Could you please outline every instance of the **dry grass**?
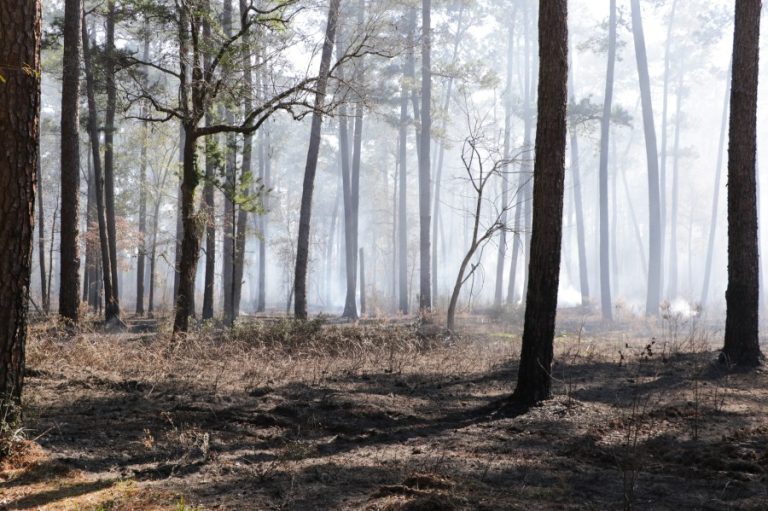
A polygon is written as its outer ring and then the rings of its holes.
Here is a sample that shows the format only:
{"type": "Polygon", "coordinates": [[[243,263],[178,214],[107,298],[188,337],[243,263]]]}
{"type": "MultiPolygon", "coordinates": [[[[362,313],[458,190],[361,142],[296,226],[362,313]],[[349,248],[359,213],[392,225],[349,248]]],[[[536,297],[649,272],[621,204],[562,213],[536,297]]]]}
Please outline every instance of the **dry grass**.
{"type": "Polygon", "coordinates": [[[522,415],[498,405],[514,385],[519,327],[467,317],[464,337],[450,339],[428,324],[381,320],[355,325],[335,325],[324,322],[248,321],[229,333],[209,326],[187,337],[175,339],[163,328],[159,334],[105,334],[91,329],[69,336],[53,325],[36,325],[29,346],[28,425],[43,447],[38,465],[53,467],[53,474],[19,463],[3,469],[2,478],[17,481],[12,490],[0,489],[8,509],[96,509],[154,509],[179,509],[179,495],[185,495],[187,509],[354,509],[358,510],[583,509],[764,509],[768,496],[768,430],[763,421],[768,405],[768,381],[764,372],[728,375],[712,365],[714,338],[694,320],[670,316],[655,324],[635,319],[607,327],[585,313],[560,316],[553,375],[557,398],[522,415]],[[51,486],[79,488],[76,496],[51,491],[51,486]]]}

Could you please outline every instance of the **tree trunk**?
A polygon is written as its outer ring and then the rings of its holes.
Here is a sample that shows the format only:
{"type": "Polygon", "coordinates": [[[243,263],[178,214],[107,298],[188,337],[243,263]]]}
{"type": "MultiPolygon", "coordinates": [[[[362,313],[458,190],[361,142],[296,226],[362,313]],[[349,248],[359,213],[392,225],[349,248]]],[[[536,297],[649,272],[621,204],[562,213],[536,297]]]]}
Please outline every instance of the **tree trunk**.
{"type": "Polygon", "coordinates": [[[322,111],[325,101],[326,91],[340,4],[340,0],[331,0],[329,10],[325,38],[322,51],[318,83],[317,83],[309,146],[303,184],[296,258],[296,265],[294,285],[295,299],[295,314],[298,319],[307,319],[308,315],[307,306],[307,270],[309,258],[309,246],[311,213],[314,184],[321,139],[322,111]]]}
{"type": "Polygon", "coordinates": [[[703,284],[700,305],[705,308],[708,300],[709,289],[714,251],[714,247],[718,217],[718,212],[719,200],[721,192],[721,183],[722,167],[725,145],[725,140],[728,124],[729,101],[731,92],[731,83],[732,65],[729,64],[727,75],[718,148],[712,206],[709,228],[709,232],[703,284]]]}
{"type": "Polygon", "coordinates": [[[419,203],[420,225],[420,310],[427,311],[431,309],[432,305],[431,288],[430,248],[431,196],[430,158],[431,126],[431,0],[422,0],[422,51],[421,72],[422,77],[421,90],[421,121],[420,144],[419,173],[419,203]]]}
{"type": "MultiPolygon", "coordinates": [[[[79,154],[79,87],[81,8],[81,0],[66,0],[64,19],[64,45],[61,105],[61,174],[60,277],[59,312],[64,319],[75,323],[79,321],[80,287],[79,224],[79,187],[80,183],[79,154]]],[[[33,6],[27,6],[28,11],[32,11],[33,6]]],[[[14,12],[13,19],[19,18],[14,12]]]]}
{"type": "MultiPolygon", "coordinates": [[[[148,121],[142,121],[142,142],[140,154],[140,181],[139,185],[140,189],[139,206],[139,244],[137,258],[136,303],[136,311],[137,315],[144,315],[144,296],[146,245],[146,228],[147,190],[146,175],[148,162],[147,159],[147,146],[149,142],[148,129],[148,121]]],[[[150,28],[147,20],[145,20],[144,33],[143,61],[149,61],[149,46],[150,28]]],[[[148,109],[146,105],[142,105],[142,111],[146,113],[148,109]]]]}
{"type": "Polygon", "coordinates": [[[36,170],[38,182],[38,190],[37,194],[38,198],[38,251],[40,271],[41,287],[41,298],[43,310],[47,315],[50,311],[50,306],[49,297],[47,289],[47,282],[45,256],[45,226],[44,205],[42,189],[42,183],[41,160],[39,156],[39,146],[38,149],[38,156],[36,160],[36,170]]]}
{"type": "MultiPolygon", "coordinates": [[[[661,137],[660,172],[660,223],[661,249],[660,249],[662,265],[660,269],[661,276],[659,286],[660,290],[663,289],[663,265],[666,246],[667,202],[667,171],[668,149],[668,113],[669,91],[670,65],[670,59],[672,39],[672,33],[675,19],[677,0],[672,0],[670,17],[667,29],[665,48],[663,98],[661,137]]],[[[668,298],[675,298],[671,296],[668,298]]]]}
{"type": "Polygon", "coordinates": [[[269,192],[271,184],[271,158],[270,135],[269,127],[265,124],[261,131],[264,160],[262,182],[263,186],[262,199],[262,205],[265,213],[260,216],[259,263],[259,279],[257,312],[261,312],[265,311],[266,288],[266,248],[268,232],[269,192]]]}
{"type": "MultiPolygon", "coordinates": [[[[14,429],[21,421],[21,396],[25,366],[25,348],[27,329],[28,296],[31,273],[32,245],[34,218],[36,171],[39,154],[40,68],[41,7],[38,0],[16,0],[0,2],[0,60],[2,67],[3,82],[0,97],[0,173],[0,231],[4,248],[0,253],[0,359],[0,419],[14,429]]],[[[77,35],[78,24],[66,26],[69,55],[77,55],[77,51],[72,51],[72,29],[77,35]]],[[[74,18],[79,19],[79,2],[72,2],[74,6],[67,5],[68,21],[72,21],[71,9],[77,8],[74,18]]],[[[68,78],[77,77],[76,66],[73,74],[69,68],[65,73],[68,78]]],[[[74,84],[68,83],[67,91],[74,84]]],[[[75,295],[76,304],[80,296],[75,295]]],[[[77,118],[75,110],[75,128],[77,118]]]]}
{"type": "Polygon", "coordinates": [[[646,316],[657,316],[659,311],[659,304],[661,293],[661,232],[658,155],[647,60],[644,34],[639,0],[631,0],[632,26],[642,104],[648,174],[649,202],[649,259],[646,310],[646,316]]]}
{"type": "Polygon", "coordinates": [[[748,367],[760,365],[762,359],[758,335],[759,283],[759,268],[756,181],[756,138],[760,17],[762,5],[760,0],[741,0],[736,2],[733,52],[732,87],[731,92],[728,167],[728,285],[726,293],[727,314],[722,358],[729,364],[748,367]]]}
{"type": "Polygon", "coordinates": [[[674,145],[671,206],[670,219],[669,267],[668,288],[668,299],[673,300],[678,296],[678,258],[677,237],[678,215],[679,173],[680,145],[679,147],[681,124],[681,114],[683,90],[683,83],[684,69],[680,68],[677,89],[674,145]]]}
{"type": "MultiPolygon", "coordinates": [[[[225,157],[224,211],[222,226],[222,275],[223,309],[225,324],[231,325],[234,317],[234,277],[235,255],[236,221],[235,203],[234,198],[236,194],[236,137],[232,134],[228,133],[224,135],[225,143],[224,153],[225,157]]],[[[226,39],[232,37],[233,30],[232,25],[233,8],[231,0],[223,0],[222,27],[226,39]]],[[[231,125],[234,119],[232,111],[228,108],[223,108],[223,115],[227,124],[231,125]]]]}
{"type": "MultiPolygon", "coordinates": [[[[589,288],[584,227],[583,209],[581,185],[580,156],[578,137],[575,127],[571,127],[570,134],[571,163],[570,168],[572,174],[574,207],[575,212],[579,271],[581,299],[582,306],[587,306],[589,303],[589,288]]],[[[569,71],[570,102],[574,105],[576,104],[574,80],[574,72],[572,68],[569,71]]]]}
{"type": "Polygon", "coordinates": [[[157,241],[159,217],[159,213],[161,201],[159,196],[155,202],[152,226],[152,241],[150,257],[148,309],[148,315],[152,317],[154,310],[155,286],[156,274],[157,246],[158,242],[157,241]]]}
{"type": "Polygon", "coordinates": [[[182,172],[183,179],[181,188],[183,233],[179,266],[180,277],[178,295],[176,301],[176,311],[174,325],[174,333],[188,331],[189,325],[189,317],[194,314],[194,303],[191,299],[194,295],[195,278],[200,247],[200,234],[199,215],[195,213],[194,196],[199,181],[199,177],[196,167],[196,141],[194,124],[185,122],[185,129],[184,160],[182,172]]]}
{"type": "MultiPolygon", "coordinates": [[[[506,63],[506,75],[504,105],[504,129],[503,158],[508,161],[510,157],[511,146],[512,112],[513,104],[512,87],[514,44],[514,26],[515,12],[514,10],[508,32],[506,63]]],[[[506,252],[506,227],[500,231],[497,259],[496,278],[494,300],[494,308],[501,308],[504,278],[504,267],[506,252]]],[[[502,175],[502,192],[501,196],[502,212],[501,222],[506,226],[507,221],[508,191],[508,180],[510,164],[505,164],[502,175]]],[[[443,149],[441,146],[441,158],[443,149]]]]}
{"type": "Polygon", "coordinates": [[[365,288],[366,284],[365,277],[365,268],[364,249],[360,247],[359,251],[360,279],[360,309],[361,315],[366,315],[366,303],[365,288]]]}
{"type": "Polygon", "coordinates": [[[105,116],[104,137],[104,186],[105,208],[108,234],[110,267],[112,278],[112,307],[119,313],[119,273],[117,265],[116,220],[114,188],[114,142],[116,103],[115,63],[115,47],[114,42],[115,20],[115,0],[107,0],[108,12],[106,19],[105,82],[107,96],[105,116]]]}
{"type": "Polygon", "coordinates": [[[119,308],[117,300],[114,298],[113,275],[111,268],[107,224],[105,216],[105,211],[101,157],[95,96],[95,87],[90,50],[90,42],[84,16],[83,18],[82,31],[83,56],[88,107],[88,129],[92,154],[96,205],[96,213],[99,230],[99,241],[104,292],[105,312],[105,320],[109,322],[119,318],[119,308]]]}
{"type": "Polygon", "coordinates": [[[520,363],[514,399],[525,404],[535,403],[551,397],[551,370],[560,267],[566,138],[568,51],[567,0],[552,0],[540,3],[539,22],[539,42],[540,52],[538,98],[538,113],[533,192],[533,220],[528,288],[520,363]]]}
{"type": "Polygon", "coordinates": [[[406,84],[407,66],[405,63],[401,82],[400,99],[400,115],[398,131],[399,186],[398,229],[398,281],[399,311],[403,314],[408,314],[408,285],[407,281],[408,275],[407,268],[408,264],[407,255],[407,228],[408,224],[407,209],[407,158],[408,92],[406,84]]]}
{"type": "MultiPolygon", "coordinates": [[[[233,272],[233,285],[232,322],[238,317],[240,306],[244,273],[247,221],[247,208],[240,205],[237,215],[237,229],[234,247],[235,257],[233,272]]],[[[253,133],[244,134],[241,170],[241,193],[247,199],[250,189],[246,185],[246,176],[250,176],[252,167],[253,133]]],[[[250,91],[253,87],[253,79],[250,59],[251,55],[250,33],[247,26],[242,37],[242,55],[246,62],[243,76],[246,89],[250,91]]],[[[250,94],[244,94],[243,101],[244,112],[250,112],[253,108],[250,94]]],[[[241,19],[245,18],[248,13],[248,4],[246,0],[239,0],[239,7],[241,19]]]]}
{"type": "Polygon", "coordinates": [[[616,49],[616,0],[610,0],[608,55],[603,111],[601,121],[601,134],[599,180],[600,243],[599,241],[600,261],[601,307],[603,320],[612,321],[612,308],[610,274],[610,251],[608,193],[608,166],[610,142],[611,118],[615,69],[616,49]]]}

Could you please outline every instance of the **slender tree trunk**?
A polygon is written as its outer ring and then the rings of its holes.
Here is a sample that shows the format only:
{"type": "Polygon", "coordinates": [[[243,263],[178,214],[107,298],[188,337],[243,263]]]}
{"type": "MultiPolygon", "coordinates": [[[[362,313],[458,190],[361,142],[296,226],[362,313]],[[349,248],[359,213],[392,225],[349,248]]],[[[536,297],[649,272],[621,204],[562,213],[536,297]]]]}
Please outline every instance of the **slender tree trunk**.
{"type": "Polygon", "coordinates": [[[105,82],[107,96],[105,116],[104,137],[104,185],[105,207],[108,233],[110,268],[112,276],[112,297],[114,310],[119,311],[119,273],[117,265],[116,220],[114,185],[114,143],[116,100],[114,30],[115,32],[115,0],[107,0],[108,11],[106,19],[105,82]]]}
{"type": "Polygon", "coordinates": [[[82,32],[83,56],[87,99],[88,103],[88,129],[92,154],[96,205],[96,212],[99,230],[99,242],[101,258],[102,280],[104,290],[105,314],[105,320],[109,322],[119,318],[119,306],[114,297],[113,276],[111,269],[107,224],[105,214],[102,168],[95,96],[95,87],[90,50],[90,43],[87,28],[83,17],[82,32]]]}
{"type": "Polygon", "coordinates": [[[647,60],[644,34],[639,0],[631,0],[632,25],[643,112],[643,119],[648,170],[649,206],[649,264],[646,309],[646,316],[657,316],[659,312],[659,305],[661,293],[661,230],[658,155],[647,60]]]}
{"type": "Polygon", "coordinates": [[[668,113],[669,93],[670,61],[672,41],[672,34],[675,20],[677,0],[672,0],[671,10],[667,30],[665,47],[663,99],[661,137],[660,172],[660,194],[661,258],[662,264],[659,288],[663,290],[663,267],[666,244],[667,204],[667,173],[668,151],[668,113]]]}
{"type": "Polygon", "coordinates": [[[610,274],[610,258],[609,253],[610,247],[609,228],[608,187],[608,166],[610,142],[611,120],[615,68],[616,50],[616,0],[610,0],[608,55],[604,100],[601,124],[600,165],[599,174],[600,235],[599,249],[600,253],[601,311],[603,320],[613,321],[612,309],[610,274]]]}
{"type": "MultiPolygon", "coordinates": [[[[512,114],[513,103],[512,88],[514,44],[514,24],[516,11],[513,11],[512,18],[508,31],[506,66],[506,76],[504,102],[504,127],[503,158],[507,161],[511,158],[512,114]]],[[[508,181],[511,164],[507,163],[503,169],[502,178],[502,192],[501,196],[502,210],[501,222],[505,227],[500,230],[499,243],[497,257],[496,279],[494,299],[494,308],[501,308],[504,279],[504,267],[507,244],[506,238],[507,208],[509,200],[508,193],[508,181]]],[[[441,158],[443,149],[441,145],[441,158]]]]}
{"type": "Polygon", "coordinates": [[[259,280],[258,295],[257,312],[264,312],[265,308],[266,290],[266,247],[268,236],[269,191],[271,184],[271,157],[270,134],[269,127],[265,124],[261,131],[263,147],[264,161],[264,173],[262,177],[263,190],[261,200],[264,212],[260,217],[259,262],[259,280]]]}
{"type": "MultiPolygon", "coordinates": [[[[25,365],[25,349],[27,329],[28,295],[30,283],[34,221],[36,170],[39,153],[40,65],[41,6],[38,0],[13,0],[0,3],[0,58],[4,81],[0,98],[0,174],[0,230],[4,247],[0,254],[0,360],[0,418],[13,429],[21,422],[21,397],[25,365]]],[[[72,41],[72,30],[77,36],[80,24],[70,24],[64,29],[69,45],[66,50],[70,57],[77,56],[79,45],[72,41]]],[[[71,10],[77,8],[74,18],[79,20],[79,1],[66,6],[71,21],[71,10]]],[[[77,67],[73,70],[65,68],[65,78],[77,78],[77,67]]],[[[74,299],[76,305],[80,295],[75,294],[74,299]]],[[[77,114],[75,109],[75,129],[77,125],[77,114]]],[[[67,83],[67,93],[73,84],[67,83]]]]}
{"type": "MultiPolygon", "coordinates": [[[[589,305],[589,287],[587,265],[582,198],[581,183],[580,159],[579,142],[576,129],[572,127],[569,131],[570,135],[571,164],[570,168],[573,182],[573,194],[576,226],[579,272],[581,299],[582,306],[589,305]]],[[[570,103],[574,105],[576,104],[574,80],[574,72],[571,65],[569,72],[570,103]]]]}
{"type": "Polygon", "coordinates": [[[359,251],[360,277],[360,309],[361,315],[366,315],[366,293],[365,268],[364,249],[360,247],[359,251]]]}
{"type": "Polygon", "coordinates": [[[748,367],[760,365],[763,357],[760,350],[758,332],[759,288],[759,270],[756,180],[758,73],[760,19],[762,4],[761,0],[742,0],[736,2],[733,52],[732,87],[731,91],[728,169],[728,285],[726,293],[727,314],[722,358],[729,364],[748,367]]]}
{"type": "MultiPolygon", "coordinates": [[[[66,0],[64,8],[64,45],[61,105],[61,180],[60,275],[59,314],[65,319],[74,323],[79,322],[80,287],[79,222],[79,187],[80,183],[79,154],[79,86],[81,10],[82,6],[81,0],[66,0]]],[[[34,6],[26,5],[27,14],[34,14],[34,6]]],[[[17,19],[19,14],[13,13],[13,19],[17,19]]]]}
{"type": "Polygon", "coordinates": [[[85,269],[83,277],[82,300],[90,305],[91,290],[96,279],[93,278],[94,272],[93,270],[95,257],[93,239],[93,227],[95,203],[95,180],[93,176],[92,160],[86,153],[87,171],[87,191],[86,214],[86,237],[85,248],[86,252],[85,263],[85,269]]]}
{"type": "Polygon", "coordinates": [[[681,115],[683,92],[683,78],[685,70],[680,68],[677,89],[674,145],[671,206],[670,223],[668,297],[671,301],[676,298],[678,294],[678,258],[677,237],[678,213],[679,174],[681,115]]]}
{"type": "MultiPolygon", "coordinates": [[[[214,316],[215,287],[216,235],[215,201],[214,184],[216,177],[215,152],[216,136],[209,136],[204,139],[205,155],[205,181],[203,187],[202,202],[200,210],[204,220],[205,232],[205,267],[203,301],[201,315],[202,321],[211,320],[214,316]]],[[[205,20],[202,29],[204,41],[208,42],[212,40],[210,21],[205,20]]],[[[215,122],[211,106],[206,104],[205,119],[205,126],[212,126],[215,122]]],[[[203,65],[207,70],[210,65],[210,50],[203,53],[203,65]]],[[[207,1],[204,7],[211,8],[207,1]]]]}
{"type": "Polygon", "coordinates": [[[50,311],[50,306],[49,297],[47,289],[47,282],[45,256],[45,223],[43,194],[41,164],[40,152],[38,146],[38,156],[36,162],[36,168],[38,183],[38,190],[37,194],[38,200],[38,251],[40,271],[41,287],[41,298],[43,310],[47,315],[50,311]]]}
{"type": "Polygon", "coordinates": [[[540,51],[537,129],[533,192],[533,222],[527,299],[517,386],[513,398],[528,405],[551,397],[551,368],[553,357],[553,343],[560,268],[566,139],[568,51],[567,0],[551,0],[540,3],[539,22],[539,45],[540,51]]]}
{"type": "Polygon", "coordinates": [[[431,212],[430,214],[431,198],[430,156],[431,134],[431,0],[422,0],[422,51],[421,72],[422,77],[421,92],[421,119],[419,173],[419,203],[420,225],[420,310],[427,311],[432,307],[431,286],[430,233],[431,212]]]}
{"type": "MultiPolygon", "coordinates": [[[[235,253],[235,259],[233,271],[233,291],[232,320],[236,319],[239,314],[244,274],[247,222],[247,208],[240,205],[237,215],[237,229],[234,247],[235,253]]],[[[253,135],[250,133],[244,134],[240,186],[242,195],[247,199],[250,190],[246,184],[246,177],[250,176],[252,167],[253,135]]],[[[242,54],[245,61],[245,68],[243,72],[243,77],[247,90],[251,90],[253,86],[253,78],[251,66],[251,47],[249,30],[246,26],[246,30],[242,37],[242,54]]],[[[241,19],[247,17],[249,4],[246,0],[239,0],[239,8],[241,19]]],[[[243,101],[244,112],[250,112],[253,108],[250,94],[244,94],[243,101]]]]}
{"type": "MultiPolygon", "coordinates": [[[[136,300],[136,312],[139,316],[144,314],[144,295],[146,247],[146,231],[147,187],[146,176],[148,163],[147,156],[147,146],[149,142],[148,129],[148,121],[142,121],[142,143],[140,153],[140,173],[139,222],[139,245],[138,249],[136,291],[137,295],[136,300]]],[[[144,34],[143,61],[149,61],[149,46],[150,30],[148,22],[145,19],[144,34]]],[[[142,111],[147,112],[146,105],[142,105],[142,111]]]]}
{"type": "MultiPolygon", "coordinates": [[[[234,300],[235,296],[234,275],[234,267],[236,263],[235,252],[235,244],[237,224],[235,197],[237,193],[236,162],[237,143],[234,134],[226,133],[224,137],[225,143],[225,176],[224,210],[222,226],[222,284],[224,320],[226,325],[231,325],[234,319],[234,300]]],[[[232,21],[233,17],[233,7],[232,0],[223,0],[222,26],[225,37],[230,38],[233,33],[232,21]]],[[[225,107],[222,111],[227,124],[231,124],[235,121],[232,111],[225,107]]]]}
{"type": "Polygon", "coordinates": [[[155,203],[153,215],[152,228],[152,241],[150,257],[149,293],[148,300],[148,314],[151,318],[154,312],[155,293],[156,271],[157,250],[158,240],[157,242],[160,203],[160,198],[159,196],[155,203]]]}
{"type": "Polygon", "coordinates": [[[404,70],[401,82],[400,99],[400,120],[398,130],[399,187],[398,222],[398,279],[399,311],[403,314],[408,314],[408,285],[407,235],[408,220],[407,213],[407,156],[408,92],[406,84],[407,70],[407,64],[404,63],[404,70]]]}
{"type": "Polygon", "coordinates": [[[307,306],[307,270],[309,258],[309,246],[311,213],[314,184],[321,139],[322,112],[325,102],[326,90],[340,5],[340,0],[331,0],[329,10],[324,44],[322,50],[319,77],[316,89],[315,104],[310,135],[310,140],[305,171],[300,212],[299,230],[296,257],[296,267],[294,284],[295,300],[295,314],[298,319],[307,319],[308,315],[307,306]]]}
{"type": "Polygon", "coordinates": [[[709,296],[709,287],[711,279],[711,273],[714,254],[714,247],[718,217],[718,212],[719,200],[721,192],[721,179],[723,163],[723,158],[725,150],[725,141],[728,125],[729,102],[731,93],[731,84],[732,64],[729,63],[727,75],[718,148],[712,206],[709,228],[709,233],[702,291],[700,303],[702,307],[706,306],[709,296]]]}
{"type": "MultiPolygon", "coordinates": [[[[436,303],[438,299],[438,242],[441,222],[440,209],[441,204],[440,197],[443,169],[445,146],[444,142],[439,142],[438,158],[435,163],[436,169],[434,187],[434,195],[432,217],[432,229],[431,264],[432,276],[432,300],[436,303]]],[[[448,79],[442,111],[443,118],[441,127],[442,134],[447,131],[449,109],[453,91],[454,78],[452,74],[448,79]]],[[[451,60],[451,66],[455,65],[463,32],[462,25],[463,21],[464,5],[460,4],[451,60]]],[[[502,263],[502,275],[503,273],[503,261],[502,263]]]]}

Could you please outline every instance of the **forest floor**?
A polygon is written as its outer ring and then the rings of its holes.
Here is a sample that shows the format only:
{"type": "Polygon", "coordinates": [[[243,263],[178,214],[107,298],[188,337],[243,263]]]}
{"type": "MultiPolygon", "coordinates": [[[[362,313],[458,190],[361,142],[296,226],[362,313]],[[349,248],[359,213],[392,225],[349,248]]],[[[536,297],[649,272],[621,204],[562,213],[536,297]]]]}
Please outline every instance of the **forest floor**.
{"type": "Polygon", "coordinates": [[[25,411],[28,429],[14,456],[0,465],[0,509],[87,510],[449,510],[567,510],[586,509],[689,510],[764,509],[768,508],[768,372],[728,373],[715,363],[721,333],[679,316],[652,321],[627,319],[608,328],[574,310],[560,313],[556,341],[555,398],[524,413],[502,404],[515,386],[520,327],[476,317],[464,318],[465,335],[451,339],[404,321],[341,325],[250,322],[228,334],[209,328],[183,340],[172,340],[168,332],[107,334],[92,330],[68,337],[49,324],[35,325],[29,344],[25,411]]]}

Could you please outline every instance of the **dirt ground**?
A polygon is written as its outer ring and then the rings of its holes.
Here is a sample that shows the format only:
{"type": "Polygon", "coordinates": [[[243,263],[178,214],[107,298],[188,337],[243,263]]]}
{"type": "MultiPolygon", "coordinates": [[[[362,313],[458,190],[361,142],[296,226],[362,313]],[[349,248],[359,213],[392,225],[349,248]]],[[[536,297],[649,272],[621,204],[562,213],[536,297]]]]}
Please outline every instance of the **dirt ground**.
{"type": "Polygon", "coordinates": [[[337,325],[250,322],[229,335],[210,327],[182,341],[166,333],[106,333],[95,330],[68,337],[49,325],[36,325],[30,342],[25,411],[28,429],[16,455],[0,466],[0,509],[87,510],[537,510],[626,509],[649,510],[768,510],[768,372],[732,373],[713,363],[721,332],[677,316],[651,322],[628,319],[607,329],[575,312],[560,314],[556,344],[555,399],[525,412],[505,403],[514,386],[519,345],[519,327],[464,317],[465,335],[455,339],[406,321],[337,325]]]}

